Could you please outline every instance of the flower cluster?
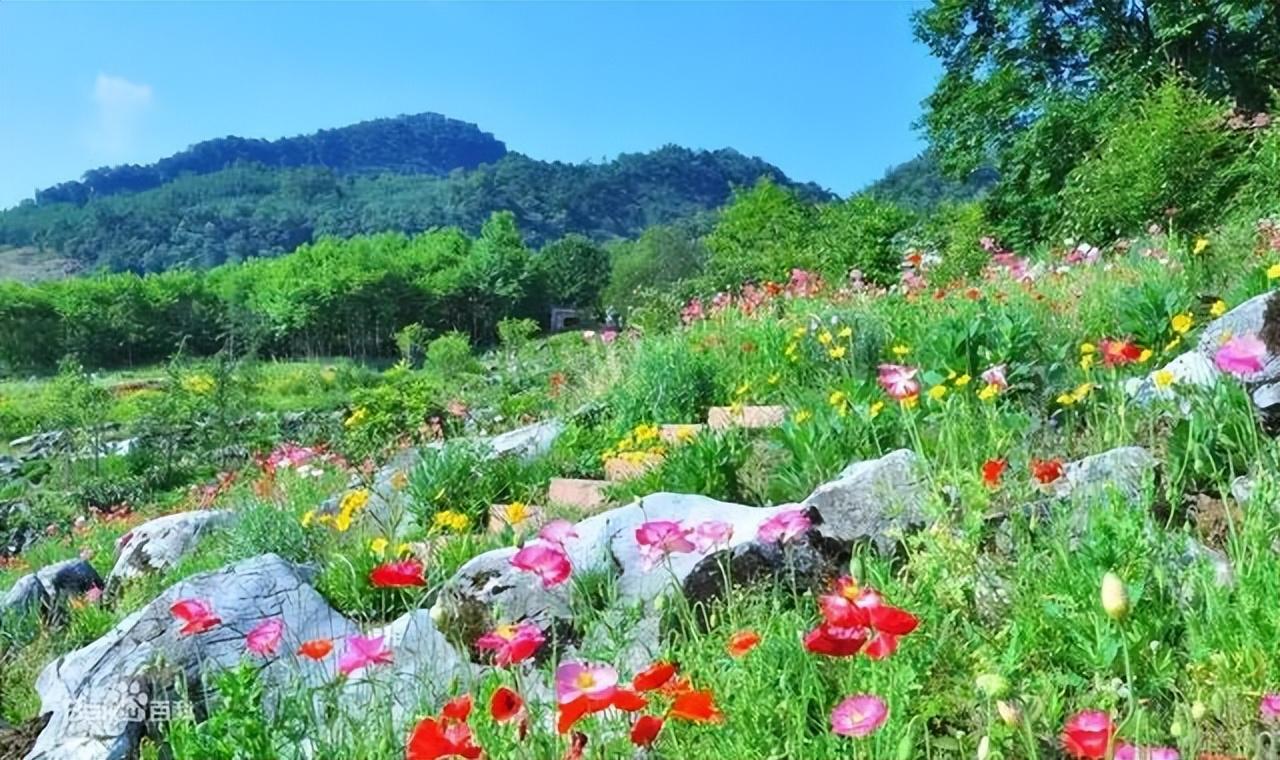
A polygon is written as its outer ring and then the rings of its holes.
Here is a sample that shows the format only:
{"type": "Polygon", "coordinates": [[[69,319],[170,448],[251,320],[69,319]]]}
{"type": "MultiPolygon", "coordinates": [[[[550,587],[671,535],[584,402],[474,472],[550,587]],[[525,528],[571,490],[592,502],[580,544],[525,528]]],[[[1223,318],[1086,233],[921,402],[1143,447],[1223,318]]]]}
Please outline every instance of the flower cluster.
{"type": "Polygon", "coordinates": [[[660,430],[657,425],[646,424],[640,424],[622,438],[611,448],[602,453],[602,460],[621,459],[631,464],[646,464],[657,458],[665,457],[666,449],[661,443],[660,430]]]}

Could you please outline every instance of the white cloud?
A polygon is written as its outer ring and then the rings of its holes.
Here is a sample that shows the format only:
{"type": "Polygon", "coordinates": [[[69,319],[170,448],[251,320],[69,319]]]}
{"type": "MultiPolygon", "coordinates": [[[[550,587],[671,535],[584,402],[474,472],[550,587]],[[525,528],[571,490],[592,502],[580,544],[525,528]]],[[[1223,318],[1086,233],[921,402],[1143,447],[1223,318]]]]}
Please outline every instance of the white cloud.
{"type": "Polygon", "coordinates": [[[92,148],[107,158],[121,158],[129,152],[142,118],[152,103],[153,93],[150,85],[131,82],[125,78],[98,73],[91,98],[96,108],[96,121],[91,137],[92,148]]]}

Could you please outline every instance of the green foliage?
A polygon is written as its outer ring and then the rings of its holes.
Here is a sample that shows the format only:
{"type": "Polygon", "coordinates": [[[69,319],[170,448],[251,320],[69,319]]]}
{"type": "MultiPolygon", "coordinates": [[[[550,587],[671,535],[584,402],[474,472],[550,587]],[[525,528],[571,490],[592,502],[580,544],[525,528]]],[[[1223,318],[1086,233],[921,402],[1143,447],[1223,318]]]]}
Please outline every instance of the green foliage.
{"type": "Polygon", "coordinates": [[[965,281],[978,275],[990,260],[990,254],[981,247],[980,241],[990,230],[981,203],[966,203],[954,205],[948,204],[941,207],[928,219],[924,227],[923,236],[941,258],[941,262],[929,271],[929,279],[940,286],[965,281]]]}
{"type": "Polygon", "coordinates": [[[1102,134],[1098,148],[1071,172],[1062,193],[1064,231],[1104,242],[1169,216],[1171,224],[1183,229],[1200,230],[1213,223],[1215,214],[1224,207],[1234,189],[1227,171],[1241,148],[1240,141],[1221,127],[1221,105],[1173,81],[1163,85],[1111,122],[1102,134]]]}
{"type": "Polygon", "coordinates": [[[690,280],[702,274],[707,264],[708,252],[701,240],[693,231],[677,226],[657,226],[646,229],[635,241],[618,241],[611,246],[612,268],[608,286],[603,295],[604,305],[628,311],[644,307],[655,298],[668,294],[683,281],[690,280]]]}
{"type": "Polygon", "coordinates": [[[545,295],[551,305],[573,307],[593,312],[600,307],[600,295],[608,284],[610,275],[610,262],[608,254],[602,247],[580,235],[569,235],[542,248],[538,255],[538,263],[546,288],[545,295]]]}
{"type": "Polygon", "coordinates": [[[610,395],[610,406],[622,430],[629,430],[641,423],[692,423],[704,420],[708,408],[716,403],[715,366],[711,357],[704,352],[692,351],[681,340],[659,339],[648,341],[641,346],[626,376],[610,395]]]}
{"type": "Polygon", "coordinates": [[[265,689],[258,675],[258,669],[246,661],[238,666],[213,674],[210,685],[216,690],[217,699],[207,718],[200,723],[180,717],[169,723],[167,737],[174,757],[180,760],[267,760],[281,756],[272,742],[271,724],[265,713],[265,689]]]}
{"type": "Polygon", "coordinates": [[[864,192],[878,199],[890,202],[917,213],[930,212],[946,204],[961,204],[975,201],[983,197],[997,182],[997,174],[993,169],[984,167],[970,173],[960,182],[944,175],[936,157],[927,152],[889,169],[882,178],[868,186],[864,192]]]}
{"type": "Polygon", "coordinates": [[[385,372],[383,382],[373,386],[356,390],[352,395],[352,410],[345,422],[344,446],[354,455],[362,457],[380,452],[400,441],[417,437],[430,418],[442,416],[447,392],[437,375],[410,372],[404,365],[385,372]]]}
{"type": "Polygon", "coordinates": [[[913,216],[896,204],[867,195],[857,195],[843,202],[823,205],[818,208],[816,223],[808,244],[812,250],[811,258],[819,271],[838,281],[843,281],[851,270],[859,270],[867,281],[882,284],[897,282],[902,254],[896,238],[913,223],[913,216]]]}
{"type": "Polygon", "coordinates": [[[819,262],[810,255],[809,237],[814,224],[815,210],[792,191],[767,180],[761,180],[752,188],[735,192],[733,200],[723,211],[715,227],[704,241],[710,253],[707,273],[716,287],[735,287],[746,281],[786,280],[792,268],[816,270],[819,262]]]}

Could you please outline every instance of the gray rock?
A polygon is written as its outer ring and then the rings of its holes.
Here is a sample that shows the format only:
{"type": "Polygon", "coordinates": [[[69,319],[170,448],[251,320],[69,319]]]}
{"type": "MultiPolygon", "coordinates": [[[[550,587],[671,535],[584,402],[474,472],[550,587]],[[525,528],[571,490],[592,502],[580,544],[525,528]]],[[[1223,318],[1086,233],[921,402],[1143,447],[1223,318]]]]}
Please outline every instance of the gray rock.
{"type": "Polygon", "coordinates": [[[51,599],[34,573],[20,577],[0,601],[0,619],[12,616],[22,616],[41,609],[48,609],[51,605],[51,599]]]}
{"type": "Polygon", "coordinates": [[[1230,491],[1232,496],[1240,505],[1244,505],[1250,502],[1257,486],[1257,481],[1253,476],[1243,475],[1235,478],[1230,485],[1230,491]]]}
{"type": "Polygon", "coordinates": [[[137,526],[118,540],[119,556],[108,578],[107,590],[113,594],[128,580],[142,575],[167,569],[173,566],[196,547],[202,537],[210,531],[229,524],[234,520],[234,513],[222,510],[197,510],[162,516],[137,526]]]}
{"type": "Polygon", "coordinates": [[[1066,464],[1063,477],[1051,484],[1054,494],[1060,498],[1095,499],[1116,492],[1131,500],[1137,500],[1142,496],[1149,478],[1153,476],[1157,463],[1153,456],[1141,447],[1121,447],[1066,464]]]}
{"type": "Polygon", "coordinates": [[[38,532],[33,524],[31,505],[24,501],[16,501],[0,505],[0,556],[17,556],[38,539],[38,532]]]}
{"type": "Polygon", "coordinates": [[[83,595],[93,589],[103,588],[103,581],[94,568],[84,559],[74,558],[49,565],[34,573],[47,594],[54,599],[66,598],[83,595]]]}
{"type": "MultiPolygon", "coordinates": [[[[1148,404],[1158,400],[1167,400],[1177,398],[1179,390],[1189,388],[1209,388],[1217,383],[1221,375],[1213,363],[1212,357],[1193,350],[1180,355],[1159,370],[1152,372],[1144,378],[1130,380],[1126,385],[1127,392],[1139,404],[1148,404]],[[1167,371],[1172,373],[1173,379],[1171,386],[1162,389],[1157,387],[1155,380],[1158,371],[1167,371]]],[[[1189,413],[1190,403],[1183,401],[1182,410],[1184,414],[1189,413]]]]}
{"type": "Polygon", "coordinates": [[[321,637],[341,638],[356,632],[355,626],[333,610],[310,585],[304,571],[274,555],[265,555],[193,577],[172,586],[151,603],[131,615],[96,642],[54,660],[41,673],[35,686],[42,703],[41,712],[50,714],[50,720],[26,760],[123,760],[134,753],[150,706],[172,699],[174,683],[184,682],[192,695],[201,696],[201,673],[238,664],[245,655],[244,634],[266,619],[281,618],[286,625],[279,656],[261,661],[261,679],[271,693],[303,683],[315,685],[332,681],[338,653],[319,663],[291,656],[303,640],[321,637]],[[223,622],[207,632],[183,636],[169,606],[182,598],[194,598],[206,601],[223,622]]]}
{"type": "MultiPolygon", "coordinates": [[[[1227,337],[1262,333],[1267,304],[1273,293],[1269,292],[1254,297],[1232,309],[1222,316],[1205,326],[1196,347],[1196,351],[1211,360],[1227,337]]],[[[1280,378],[1280,357],[1270,355],[1264,363],[1263,369],[1259,372],[1243,378],[1248,383],[1273,381],[1280,378]]]]}
{"type": "Polygon", "coordinates": [[[564,424],[557,419],[550,419],[533,424],[491,437],[487,442],[495,457],[514,455],[529,459],[537,458],[549,452],[555,441],[564,430],[564,424]]]}
{"type": "Polygon", "coordinates": [[[6,480],[15,476],[22,470],[22,463],[14,457],[6,455],[0,455],[0,481],[6,480]]]}
{"type": "Polygon", "coordinates": [[[924,507],[928,492],[919,457],[912,451],[900,449],[878,459],[854,463],[841,472],[837,479],[818,488],[803,502],[804,506],[814,508],[821,517],[822,524],[818,529],[822,536],[842,542],[868,541],[884,554],[891,553],[904,534],[922,526],[925,521],[924,507]]]}

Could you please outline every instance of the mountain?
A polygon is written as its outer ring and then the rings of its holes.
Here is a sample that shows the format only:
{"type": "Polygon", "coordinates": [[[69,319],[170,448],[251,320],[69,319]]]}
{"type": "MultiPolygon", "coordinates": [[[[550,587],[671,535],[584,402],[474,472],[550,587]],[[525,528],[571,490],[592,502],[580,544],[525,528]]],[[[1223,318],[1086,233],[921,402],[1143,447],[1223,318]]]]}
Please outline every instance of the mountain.
{"type": "Polygon", "coordinates": [[[812,200],[830,199],[830,194],[816,185],[792,183],[776,166],[730,149],[704,151],[669,145],[646,153],[624,154],[608,162],[575,164],[542,161],[506,150],[505,144],[473,125],[430,113],[371,121],[276,142],[230,137],[204,142],[150,165],[95,169],[76,182],[67,182],[39,192],[34,199],[0,213],[0,246],[32,246],[77,261],[83,268],[146,272],[181,266],[202,267],[283,253],[321,237],[393,231],[412,233],[440,226],[456,226],[474,234],[494,210],[512,210],[530,245],[540,245],[573,232],[600,240],[637,235],[648,226],[667,223],[718,208],[734,190],[766,176],[812,200]]]}
{"type": "Polygon", "coordinates": [[[865,192],[883,200],[887,200],[917,211],[928,211],[948,202],[964,202],[979,199],[996,183],[998,176],[994,169],[986,168],[977,170],[962,182],[944,175],[936,160],[927,152],[915,158],[890,168],[883,177],[866,188],[865,192]]]}

